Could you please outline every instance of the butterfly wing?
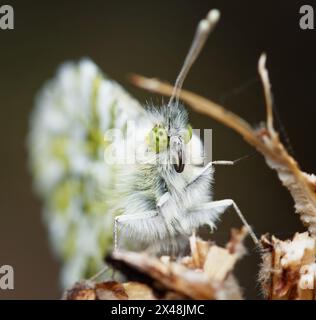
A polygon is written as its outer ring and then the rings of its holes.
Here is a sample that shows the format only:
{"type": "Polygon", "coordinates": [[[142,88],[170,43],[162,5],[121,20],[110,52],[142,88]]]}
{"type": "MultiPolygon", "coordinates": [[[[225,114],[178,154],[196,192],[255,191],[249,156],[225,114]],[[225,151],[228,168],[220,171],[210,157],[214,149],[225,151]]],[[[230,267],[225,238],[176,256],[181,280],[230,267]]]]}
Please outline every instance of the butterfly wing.
{"type": "Polygon", "coordinates": [[[31,118],[30,132],[28,142],[31,170],[33,174],[35,189],[43,201],[44,220],[49,230],[52,245],[57,256],[63,260],[62,279],[63,286],[69,286],[79,279],[89,277],[101,269],[106,250],[112,248],[113,216],[110,209],[111,201],[116,197],[113,190],[117,168],[115,163],[109,164],[104,161],[104,150],[109,142],[104,138],[104,134],[112,129],[120,130],[124,134],[128,120],[132,120],[137,123],[142,121],[144,114],[143,108],[115,82],[107,78],[93,62],[87,59],[83,59],[78,63],[71,62],[63,64],[59,69],[55,78],[47,83],[38,94],[31,118]]]}

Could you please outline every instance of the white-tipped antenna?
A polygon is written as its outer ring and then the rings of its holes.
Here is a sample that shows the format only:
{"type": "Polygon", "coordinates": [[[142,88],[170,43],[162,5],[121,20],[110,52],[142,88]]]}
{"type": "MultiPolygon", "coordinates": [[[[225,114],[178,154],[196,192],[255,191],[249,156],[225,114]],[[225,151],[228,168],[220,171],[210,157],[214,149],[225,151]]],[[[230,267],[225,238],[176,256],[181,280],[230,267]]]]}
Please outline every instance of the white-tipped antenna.
{"type": "Polygon", "coordinates": [[[184,81],[190,69],[197,58],[207,39],[209,34],[213,30],[217,23],[220,17],[220,13],[218,9],[210,10],[206,18],[201,20],[197,28],[193,41],[180,72],[176,80],[172,94],[168,104],[169,107],[175,98],[176,104],[178,104],[180,91],[182,87],[184,81]]]}

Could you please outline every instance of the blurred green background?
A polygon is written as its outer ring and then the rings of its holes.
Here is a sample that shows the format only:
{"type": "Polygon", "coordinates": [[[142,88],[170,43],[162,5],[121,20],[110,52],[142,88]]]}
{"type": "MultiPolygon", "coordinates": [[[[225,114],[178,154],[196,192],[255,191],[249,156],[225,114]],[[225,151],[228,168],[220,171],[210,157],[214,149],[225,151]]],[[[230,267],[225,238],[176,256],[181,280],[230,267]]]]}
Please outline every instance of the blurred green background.
{"type": "MultiPolygon", "coordinates": [[[[299,8],[302,2],[285,0],[271,1],[227,1],[176,0],[172,1],[6,1],[15,9],[15,29],[10,31],[0,30],[0,57],[1,149],[0,166],[1,170],[0,189],[0,265],[11,264],[15,271],[15,289],[11,291],[0,291],[0,298],[58,299],[61,294],[58,282],[59,264],[51,253],[46,230],[41,217],[41,205],[32,192],[32,181],[27,166],[26,136],[28,131],[28,122],[35,95],[45,80],[52,77],[58,65],[66,60],[89,56],[109,75],[119,82],[141,102],[151,99],[159,103],[161,99],[131,86],[126,79],[127,73],[134,72],[167,80],[174,81],[192,39],[197,22],[214,6],[222,11],[222,18],[185,83],[184,87],[223,104],[256,125],[265,118],[263,95],[257,73],[257,60],[262,51],[267,52],[268,60],[276,107],[289,136],[295,157],[306,172],[316,172],[315,130],[316,66],[316,30],[303,31],[299,29],[299,8]]],[[[292,199],[260,155],[255,155],[232,167],[221,167],[216,170],[215,199],[232,198],[238,204],[258,235],[269,232],[283,239],[291,237],[295,231],[303,230],[298,217],[294,212],[292,199]]],[[[213,128],[213,158],[231,160],[254,152],[236,133],[209,119],[191,113],[191,121],[196,128],[213,128]]],[[[260,298],[257,277],[259,258],[250,241],[248,241],[249,254],[238,265],[236,274],[248,298],[260,298]]],[[[240,226],[240,222],[233,212],[228,212],[223,219],[213,237],[221,244],[229,237],[230,228],[240,226]]]]}

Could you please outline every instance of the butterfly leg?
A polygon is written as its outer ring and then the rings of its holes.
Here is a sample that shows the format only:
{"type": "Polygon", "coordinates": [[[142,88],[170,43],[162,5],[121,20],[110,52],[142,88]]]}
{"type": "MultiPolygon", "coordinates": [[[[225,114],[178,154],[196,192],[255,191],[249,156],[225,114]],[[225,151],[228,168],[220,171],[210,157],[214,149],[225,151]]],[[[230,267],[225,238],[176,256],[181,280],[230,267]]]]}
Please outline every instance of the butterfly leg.
{"type": "Polygon", "coordinates": [[[255,234],[253,230],[246,220],[241,211],[235,202],[231,199],[223,199],[225,200],[213,201],[203,204],[196,206],[190,209],[189,213],[191,214],[198,213],[202,213],[202,217],[205,213],[205,223],[207,223],[207,219],[215,220],[218,216],[219,214],[224,213],[227,209],[232,207],[236,212],[238,216],[247,229],[251,237],[255,244],[259,244],[259,241],[255,234]]]}
{"type": "Polygon", "coordinates": [[[189,181],[185,187],[186,192],[190,192],[190,189],[193,189],[206,179],[210,179],[208,178],[211,177],[213,173],[212,162],[209,163],[201,169],[201,171],[190,181],[189,181]]]}
{"type": "Polygon", "coordinates": [[[99,271],[88,279],[90,281],[94,281],[101,276],[110,269],[110,267],[106,265],[107,266],[105,266],[99,271]]]}
{"type": "Polygon", "coordinates": [[[119,224],[123,225],[129,222],[137,220],[142,220],[152,218],[157,216],[158,214],[158,212],[154,211],[149,211],[141,213],[130,215],[120,215],[115,217],[114,222],[114,236],[113,234],[114,240],[114,251],[116,251],[118,246],[118,226],[119,224]]]}
{"type": "Polygon", "coordinates": [[[192,180],[187,184],[186,188],[194,187],[194,185],[198,184],[203,178],[209,174],[211,174],[213,170],[212,167],[215,165],[223,165],[230,166],[234,165],[245,157],[243,157],[236,160],[231,161],[229,160],[224,160],[212,161],[205,165],[202,169],[200,173],[192,180]]]}

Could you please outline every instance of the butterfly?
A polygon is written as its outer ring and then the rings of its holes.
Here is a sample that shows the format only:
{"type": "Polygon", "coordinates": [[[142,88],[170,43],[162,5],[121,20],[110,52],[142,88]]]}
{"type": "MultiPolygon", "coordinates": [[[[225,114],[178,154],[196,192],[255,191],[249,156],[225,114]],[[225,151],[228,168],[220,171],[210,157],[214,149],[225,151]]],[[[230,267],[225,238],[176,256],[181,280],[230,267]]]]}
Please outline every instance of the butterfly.
{"type": "MultiPolygon", "coordinates": [[[[156,253],[170,252],[176,254],[184,250],[189,235],[201,226],[206,225],[213,229],[219,216],[229,207],[233,207],[251,233],[253,240],[258,241],[234,201],[230,199],[214,201],[211,190],[213,180],[214,164],[222,162],[210,162],[204,166],[203,143],[190,125],[187,112],[179,100],[179,93],[189,70],[199,54],[209,34],[216,24],[220,15],[218,10],[211,10],[205,19],[200,21],[194,39],[175,84],[173,93],[168,104],[144,108],[117,83],[109,78],[89,59],[84,59],[77,63],[71,62],[61,65],[54,79],[45,84],[37,97],[35,107],[31,117],[29,140],[30,163],[37,192],[43,200],[44,216],[55,252],[64,262],[62,273],[63,286],[69,286],[79,279],[94,275],[103,265],[103,259],[106,251],[123,247],[135,250],[146,249],[156,253]],[[135,161],[135,154],[143,156],[135,161]]],[[[224,160],[221,164],[233,164],[224,160]]]]}

